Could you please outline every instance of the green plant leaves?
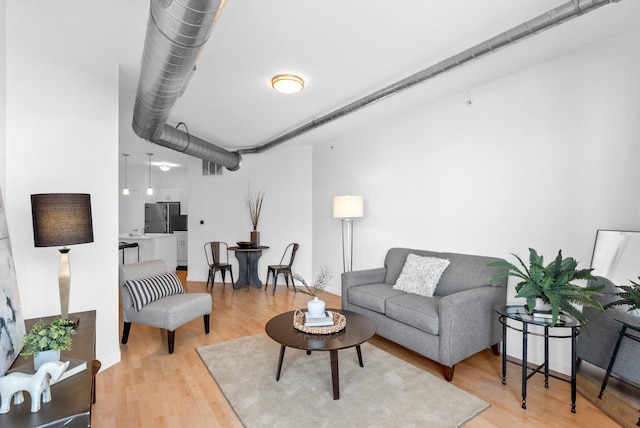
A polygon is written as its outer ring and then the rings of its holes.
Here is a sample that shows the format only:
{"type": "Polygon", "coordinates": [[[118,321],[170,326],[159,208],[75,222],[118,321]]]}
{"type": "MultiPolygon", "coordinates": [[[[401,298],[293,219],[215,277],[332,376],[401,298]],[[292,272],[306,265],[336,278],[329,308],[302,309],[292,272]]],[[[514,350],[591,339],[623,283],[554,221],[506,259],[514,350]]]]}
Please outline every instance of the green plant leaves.
{"type": "Polygon", "coordinates": [[[71,335],[75,334],[73,327],[69,324],[67,320],[57,319],[48,324],[44,324],[42,321],[35,323],[31,330],[26,334],[22,341],[23,349],[20,355],[27,356],[33,355],[46,350],[70,350],[72,345],[71,335]]]}
{"type": "MultiPolygon", "coordinates": [[[[516,297],[527,299],[527,305],[531,314],[535,308],[535,299],[539,298],[552,305],[552,326],[556,325],[560,310],[572,315],[581,325],[585,325],[587,321],[579,309],[573,304],[594,307],[602,311],[603,307],[593,296],[599,294],[605,285],[582,287],[571,283],[576,280],[589,280],[594,278],[591,274],[592,269],[577,269],[578,264],[576,260],[570,257],[563,258],[560,250],[554,260],[545,266],[543,256],[539,255],[535,249],[529,248],[529,266],[526,266],[519,256],[512,254],[522,266],[522,270],[509,262],[495,262],[488,265],[504,269],[504,271],[494,275],[491,281],[507,276],[511,276],[521,279],[516,286],[516,297]]],[[[640,298],[640,288],[637,294],[640,298]]]]}
{"type": "MultiPolygon", "coordinates": [[[[605,310],[606,309],[616,306],[629,305],[628,311],[640,309],[640,284],[630,280],[631,285],[624,285],[618,286],[622,291],[614,293],[619,299],[604,306],[605,310]]],[[[638,278],[640,281],[640,276],[638,278]]]]}

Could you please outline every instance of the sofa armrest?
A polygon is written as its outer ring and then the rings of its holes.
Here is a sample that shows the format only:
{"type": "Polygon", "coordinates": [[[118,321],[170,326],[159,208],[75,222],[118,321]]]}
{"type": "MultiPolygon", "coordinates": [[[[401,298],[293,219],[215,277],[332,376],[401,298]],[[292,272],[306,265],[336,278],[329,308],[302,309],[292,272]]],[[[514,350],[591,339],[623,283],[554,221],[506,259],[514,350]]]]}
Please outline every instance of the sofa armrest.
{"type": "Polygon", "coordinates": [[[358,285],[370,284],[375,283],[380,283],[384,282],[385,277],[386,273],[386,268],[375,268],[377,269],[372,269],[348,272],[344,272],[341,276],[343,289],[358,285]]]}
{"type": "MultiPolygon", "coordinates": [[[[617,341],[622,325],[617,319],[637,326],[640,322],[640,318],[630,313],[614,309],[608,309],[603,312],[591,307],[583,308],[583,312],[588,321],[586,328],[581,329],[577,342],[577,357],[597,366],[603,369],[607,368],[617,341]]],[[[624,338],[619,349],[612,373],[629,381],[640,384],[640,368],[637,363],[637,356],[640,349],[640,344],[628,338],[624,338]]],[[[625,333],[638,337],[640,333],[628,328],[625,333]]]]}
{"type": "Polygon", "coordinates": [[[440,338],[439,361],[446,366],[452,366],[458,362],[500,341],[502,329],[494,310],[494,306],[501,306],[506,304],[506,287],[483,286],[451,294],[441,299],[439,311],[440,328],[439,332],[440,338]]]}
{"type": "Polygon", "coordinates": [[[386,275],[386,268],[374,268],[376,269],[361,270],[357,271],[345,272],[341,274],[341,285],[342,307],[344,309],[348,309],[348,304],[347,299],[348,293],[348,289],[353,286],[378,283],[383,283],[386,275]]]}

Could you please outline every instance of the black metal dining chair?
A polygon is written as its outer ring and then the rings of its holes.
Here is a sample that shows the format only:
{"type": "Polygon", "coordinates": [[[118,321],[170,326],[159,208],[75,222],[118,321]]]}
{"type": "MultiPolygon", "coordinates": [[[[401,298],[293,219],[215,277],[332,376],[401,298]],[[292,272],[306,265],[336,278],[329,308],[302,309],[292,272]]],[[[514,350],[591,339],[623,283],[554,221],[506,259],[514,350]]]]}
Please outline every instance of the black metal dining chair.
{"type": "Polygon", "coordinates": [[[294,292],[297,292],[295,285],[291,268],[293,264],[299,244],[295,243],[291,243],[286,247],[279,265],[269,265],[267,276],[265,283],[265,292],[267,288],[270,274],[273,274],[273,295],[275,292],[277,281],[277,277],[281,272],[284,276],[286,285],[289,289],[289,276],[291,281],[294,292]],[[289,261],[288,264],[283,264],[287,257],[289,261]]]}
{"type": "Polygon", "coordinates": [[[209,284],[211,284],[211,292],[213,289],[216,272],[220,271],[224,288],[226,284],[225,279],[225,275],[228,270],[231,276],[231,284],[233,288],[234,281],[232,267],[232,266],[228,261],[228,246],[226,242],[218,241],[204,243],[204,248],[209,268],[207,283],[206,287],[209,288],[209,284]],[[224,253],[224,260],[220,257],[224,253]]]}

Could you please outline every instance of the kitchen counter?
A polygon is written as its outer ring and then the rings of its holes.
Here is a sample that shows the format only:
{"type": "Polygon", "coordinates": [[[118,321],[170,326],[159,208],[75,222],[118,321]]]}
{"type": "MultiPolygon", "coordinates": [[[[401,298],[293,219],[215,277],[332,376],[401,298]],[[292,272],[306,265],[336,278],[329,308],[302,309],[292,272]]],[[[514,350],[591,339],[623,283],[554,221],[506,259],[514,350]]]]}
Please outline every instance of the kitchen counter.
{"type": "Polygon", "coordinates": [[[128,234],[120,234],[119,236],[119,240],[123,242],[125,242],[128,240],[147,240],[154,239],[171,238],[173,234],[153,233],[148,233],[148,234],[137,236],[132,236],[128,234]]]}
{"type": "MultiPolygon", "coordinates": [[[[127,234],[119,234],[119,242],[136,243],[139,245],[140,253],[140,261],[145,261],[157,259],[164,260],[168,270],[172,271],[177,268],[177,239],[176,235],[170,234],[157,234],[153,233],[142,236],[130,236],[127,234]]],[[[124,259],[124,263],[127,264],[138,262],[136,252],[125,252],[124,259]]]]}

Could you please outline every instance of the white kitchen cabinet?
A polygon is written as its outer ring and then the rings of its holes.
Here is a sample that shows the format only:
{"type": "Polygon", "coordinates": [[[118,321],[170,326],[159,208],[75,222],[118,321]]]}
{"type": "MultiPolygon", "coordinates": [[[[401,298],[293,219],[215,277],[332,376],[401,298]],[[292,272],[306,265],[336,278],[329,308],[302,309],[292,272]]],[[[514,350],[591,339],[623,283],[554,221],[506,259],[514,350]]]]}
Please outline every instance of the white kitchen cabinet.
{"type": "Polygon", "coordinates": [[[177,262],[178,266],[183,267],[187,267],[188,263],[188,231],[174,231],[173,234],[176,235],[177,245],[177,262]]]}
{"type": "Polygon", "coordinates": [[[181,202],[181,188],[158,188],[154,190],[154,194],[155,202],[181,202]]]}

